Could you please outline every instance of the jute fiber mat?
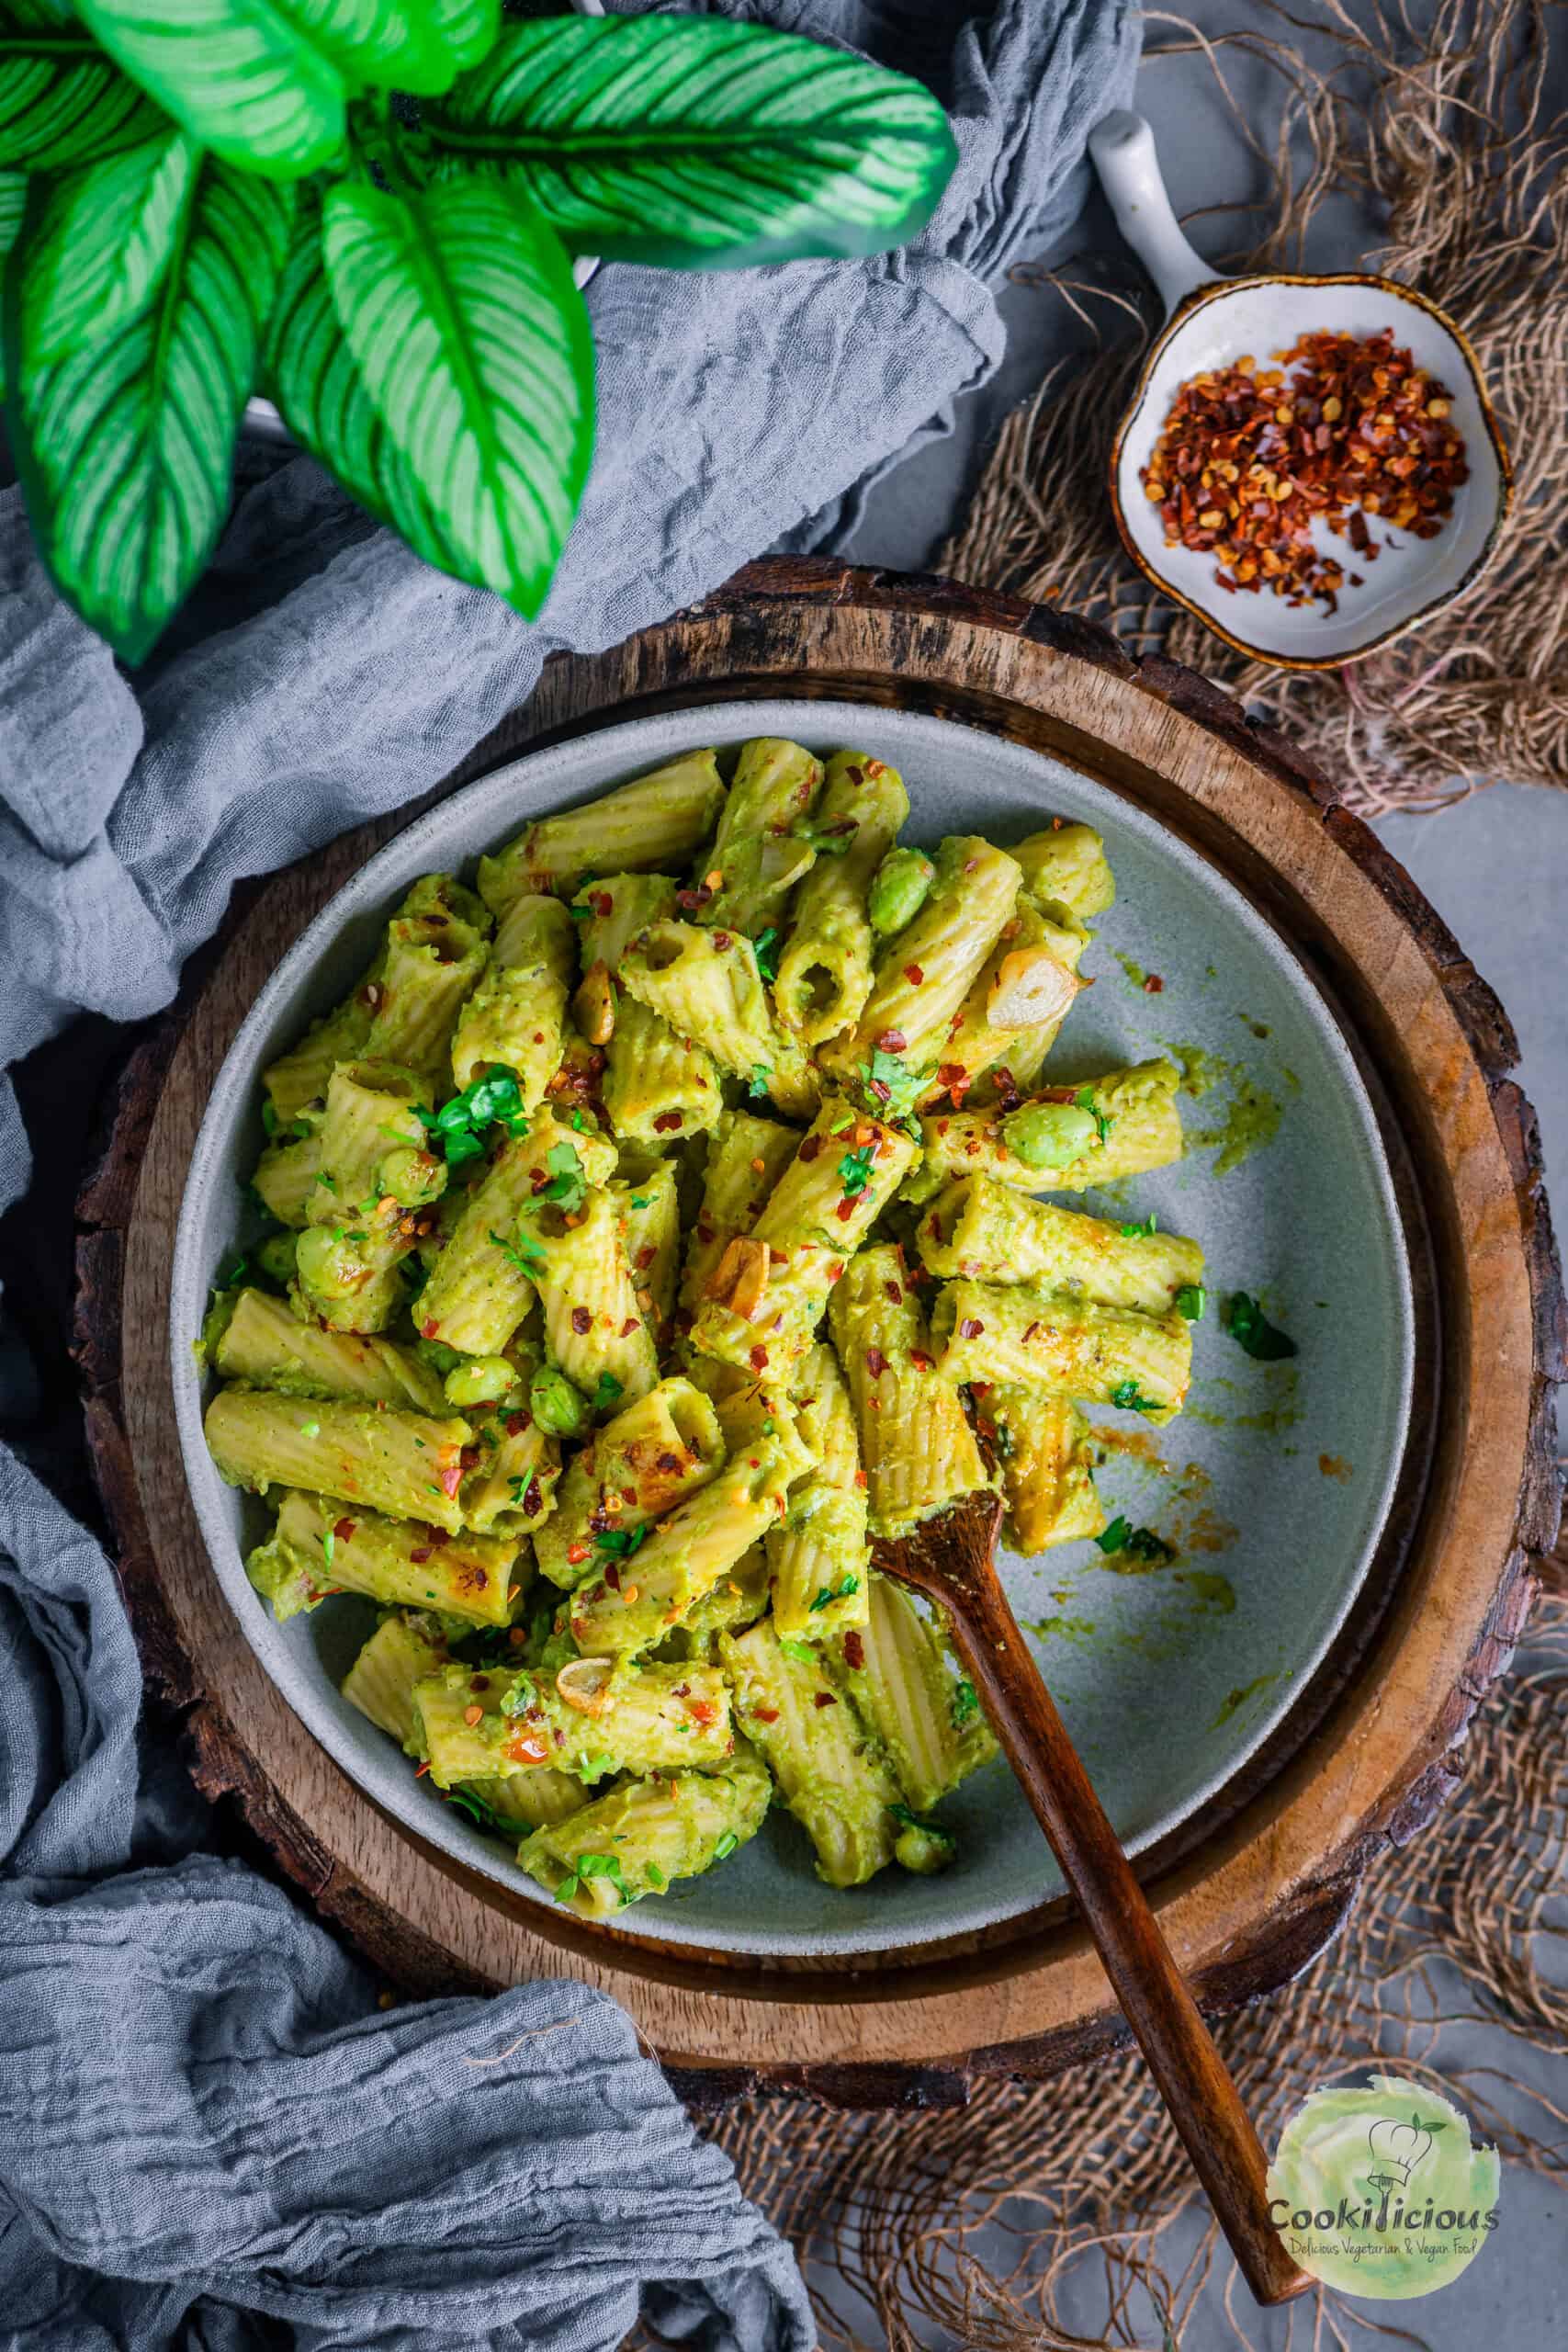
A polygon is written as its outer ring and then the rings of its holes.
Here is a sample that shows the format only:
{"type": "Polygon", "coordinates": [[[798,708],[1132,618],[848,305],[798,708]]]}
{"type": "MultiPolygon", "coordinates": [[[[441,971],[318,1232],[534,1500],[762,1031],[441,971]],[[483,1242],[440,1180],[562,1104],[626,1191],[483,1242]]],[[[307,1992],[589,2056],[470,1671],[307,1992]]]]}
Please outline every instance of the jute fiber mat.
{"type": "MultiPolygon", "coordinates": [[[[1244,661],[1152,591],[1119,547],[1103,489],[1110,445],[1153,322],[1134,297],[1057,275],[1103,346],[1012,415],[941,569],[959,579],[1093,615],[1140,651],[1156,648],[1220,679],[1295,737],[1364,811],[1433,810],[1492,781],[1568,784],[1568,141],[1545,105],[1547,41],[1568,31],[1559,12],[1521,0],[1442,0],[1428,20],[1325,2],[1305,17],[1270,7],[1273,29],[1214,41],[1156,11],[1149,23],[1177,28],[1150,55],[1205,54],[1224,89],[1231,51],[1268,60],[1284,92],[1277,134],[1267,149],[1232,107],[1272,187],[1268,233],[1223,266],[1300,268],[1320,208],[1348,192],[1383,228],[1366,266],[1420,288],[1453,313],[1477,349],[1516,460],[1519,497],[1494,568],[1476,594],[1415,637],[1342,671],[1300,677],[1244,661]],[[1333,44],[1334,70],[1308,67],[1297,45],[1303,28],[1333,44]]],[[[777,2095],[745,2101],[706,2127],[805,2258],[825,2345],[1049,2352],[1088,2346],[1197,2352],[1227,2343],[1314,2352],[1374,2337],[1423,2344],[1422,2305],[1350,2303],[1325,2290],[1279,2315],[1257,2312],[1200,2209],[1185,2160],[1135,2053],[1031,2086],[985,2078],[963,2110],[850,2115],[777,2095]]],[[[1414,1844],[1374,1865],[1346,1934],[1285,1994],[1220,2025],[1219,2041],[1270,2147],[1286,2115],[1312,2090],[1362,2077],[1371,2063],[1448,2087],[1505,2156],[1505,2177],[1523,2167],[1562,2183],[1568,2157],[1568,1549],[1560,1553],[1515,1673],[1474,1719],[1449,1807],[1414,1844]]],[[[1506,2352],[1546,2352],[1514,2341],[1501,2267],[1493,2287],[1506,2352]]]]}

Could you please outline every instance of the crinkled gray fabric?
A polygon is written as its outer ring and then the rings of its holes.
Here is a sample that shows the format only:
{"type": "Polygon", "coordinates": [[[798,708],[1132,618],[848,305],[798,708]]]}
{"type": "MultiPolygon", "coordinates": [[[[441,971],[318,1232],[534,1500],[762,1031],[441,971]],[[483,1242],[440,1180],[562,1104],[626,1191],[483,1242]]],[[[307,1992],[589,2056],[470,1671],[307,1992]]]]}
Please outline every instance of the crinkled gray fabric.
{"type": "MultiPolygon", "coordinates": [[[[164,1759],[139,1749],[139,1668],[109,1564],[18,1463],[0,1458],[0,2333],[44,2352],[249,2345],[610,2347],[643,2311],[664,2334],[723,2352],[805,2352],[815,2333],[792,2257],[689,2124],[615,2005],[570,1983],[381,2014],[363,1973],[282,1894],[243,1870],[202,1854],[164,1759]]],[[[17,493],[0,498],[0,1071],[84,1008],[130,1021],[169,1001],[184,957],[217,926],[237,878],[274,869],[428,788],[528,689],[555,648],[599,649],[705,593],[761,548],[826,544],[868,477],[935,429],[949,401],[996,367],[1002,337],[989,283],[1015,254],[1049,241],[1077,209],[1087,130],[1129,94],[1138,33],[1124,0],[1008,0],[972,22],[973,0],[782,0],[724,10],[853,43],[928,76],[953,110],[962,160],[938,217],[916,245],[872,262],[685,277],[605,267],[590,288],[599,355],[599,456],[577,529],[539,624],[423,567],[303,459],[250,471],[213,570],[150,664],[132,680],[56,601],[32,557],[17,493]]],[[[0,1079],[0,1204],[22,1189],[27,1156],[8,1080],[0,1079]]]]}

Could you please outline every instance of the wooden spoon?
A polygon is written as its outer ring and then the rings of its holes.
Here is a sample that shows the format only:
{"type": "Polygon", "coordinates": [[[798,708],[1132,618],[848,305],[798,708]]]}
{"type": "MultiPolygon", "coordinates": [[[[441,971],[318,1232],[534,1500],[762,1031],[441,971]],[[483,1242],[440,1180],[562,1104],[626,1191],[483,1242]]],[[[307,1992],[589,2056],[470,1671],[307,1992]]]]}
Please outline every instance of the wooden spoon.
{"type": "Polygon", "coordinates": [[[1051,1698],[1002,1589],[993,1558],[1002,1504],[977,1495],[923,1524],[906,1539],[877,1544],[878,1566],[942,1605],[951,1617],[954,1644],[1083,1915],[1115,1994],[1249,2288],[1259,2304],[1279,2304],[1305,2291],[1314,2282],[1292,2259],[1268,2217],[1267,2161],[1256,2132],[1051,1698]]]}

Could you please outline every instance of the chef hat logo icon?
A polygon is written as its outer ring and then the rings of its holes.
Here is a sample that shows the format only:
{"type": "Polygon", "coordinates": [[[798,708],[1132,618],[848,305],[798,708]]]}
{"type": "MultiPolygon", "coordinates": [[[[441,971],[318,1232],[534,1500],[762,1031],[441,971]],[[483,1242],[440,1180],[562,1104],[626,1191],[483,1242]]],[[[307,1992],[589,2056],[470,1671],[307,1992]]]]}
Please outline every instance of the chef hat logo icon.
{"type": "Polygon", "coordinates": [[[1371,2177],[1379,2186],[1385,2182],[1407,2189],[1411,2174],[1422,2162],[1433,2147],[1433,2132],[1446,2127],[1437,2120],[1428,2129],[1414,2112],[1407,2122],[1381,2117],[1369,2129],[1368,2141],[1371,2155],[1380,2171],[1371,2177]]]}

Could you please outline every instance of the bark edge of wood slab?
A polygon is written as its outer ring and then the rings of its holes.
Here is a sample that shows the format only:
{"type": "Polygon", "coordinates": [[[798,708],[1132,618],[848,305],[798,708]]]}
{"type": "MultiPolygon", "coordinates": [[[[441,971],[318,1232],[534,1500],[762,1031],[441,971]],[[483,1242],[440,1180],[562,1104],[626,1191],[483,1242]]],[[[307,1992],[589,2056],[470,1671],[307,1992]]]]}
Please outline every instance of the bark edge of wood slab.
{"type": "Polygon", "coordinates": [[[1003,1505],[993,1495],[964,1498],[899,1540],[876,1546],[880,1569],[943,1606],[961,1657],[1010,1765],[1072,1891],[1117,1997],[1247,2285],[1260,2305],[1278,2305],[1307,2290],[1314,2282],[1292,2260],[1268,2217],[1267,2158],[1248,2113],[1086,1771],[1003,1590],[994,1556],[1003,1505]]]}
{"type": "MultiPolygon", "coordinates": [[[[1415,1838],[1462,1771],[1464,1727],[1509,1659],[1534,1591],[1534,1558],[1554,1543],[1560,1493],[1547,1393],[1564,1370],[1562,1293],[1532,1110],[1511,1076],[1518,1053],[1506,1013],[1405,872],[1288,741],[1211,683],[1158,657],[1134,658],[1090,622],[954,582],[783,557],[752,564],[705,601],[600,653],[553,656],[532,698],[499,723],[440,789],[455,789],[524,752],[649,710],[784,694],[843,699],[933,711],[1068,762],[1183,834],[1252,899],[1334,1000],[1377,1102],[1417,1268],[1417,1417],[1434,1433],[1430,1458],[1416,1464],[1352,1619],[1278,1735],[1197,1816],[1139,1860],[1166,1934],[1210,2015],[1265,1997],[1300,1973],[1341,1928],[1373,1858],[1415,1838]]],[[[276,1867],[390,1983],[422,1995],[569,1975],[615,1994],[701,2106],[780,2086],[853,2109],[953,2107],[994,2077],[1040,2079],[1107,2052],[1126,2037],[1095,1951],[1063,1904],[945,1945],[855,1962],[755,1964],[546,1916],[433,1851],[344,1777],[290,1712],[239,1635],[193,1522],[174,1422],[166,1326],[173,1215],[213,1076],[262,981],[337,888],[424,803],[360,829],[262,884],[243,886],[209,956],[191,961],[179,1001],[131,1059],[107,1124],[106,1150],[79,1194],[75,1344],[94,1465],[148,1680],[181,1707],[199,1785],[237,1806],[276,1867]]]]}

